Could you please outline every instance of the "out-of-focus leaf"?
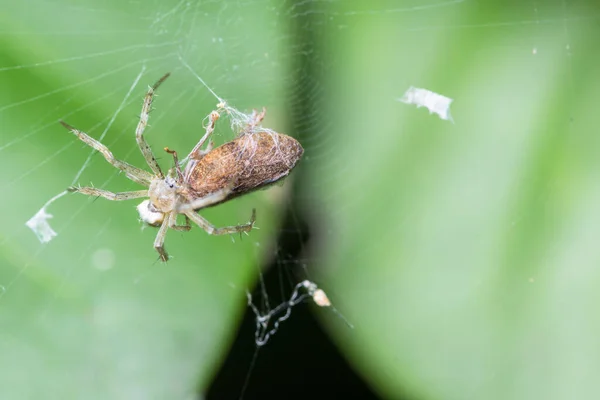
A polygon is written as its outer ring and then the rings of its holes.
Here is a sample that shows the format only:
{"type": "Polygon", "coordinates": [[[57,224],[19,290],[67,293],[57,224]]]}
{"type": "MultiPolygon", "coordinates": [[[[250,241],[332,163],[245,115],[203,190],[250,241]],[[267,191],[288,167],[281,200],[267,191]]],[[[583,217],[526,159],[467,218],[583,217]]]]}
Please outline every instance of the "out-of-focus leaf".
{"type": "Polygon", "coordinates": [[[326,288],[334,304],[356,327],[351,331],[330,313],[323,316],[351,362],[387,398],[458,399],[552,399],[597,398],[600,394],[596,376],[600,368],[598,305],[600,301],[600,248],[597,243],[600,231],[600,144],[596,109],[600,101],[598,6],[556,7],[539,3],[538,21],[523,16],[533,5],[467,2],[451,7],[407,10],[399,16],[388,12],[350,13],[356,2],[330,5],[328,13],[349,16],[329,33],[334,44],[327,55],[338,64],[330,69],[326,120],[328,138],[319,154],[313,154],[311,192],[319,194],[318,219],[323,225],[320,249],[325,249],[326,288]],[[426,88],[454,99],[451,110],[455,125],[429,114],[427,110],[395,101],[411,86],[426,88]]]}

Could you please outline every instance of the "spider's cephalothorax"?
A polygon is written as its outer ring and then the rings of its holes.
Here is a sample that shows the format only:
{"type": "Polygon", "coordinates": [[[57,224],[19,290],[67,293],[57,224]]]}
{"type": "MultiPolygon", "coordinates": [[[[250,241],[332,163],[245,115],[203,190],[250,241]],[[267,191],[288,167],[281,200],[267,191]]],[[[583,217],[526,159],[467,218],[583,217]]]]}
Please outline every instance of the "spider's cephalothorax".
{"type": "Polygon", "coordinates": [[[148,193],[149,201],[157,212],[168,213],[174,210],[177,200],[178,183],[172,177],[168,176],[165,178],[157,178],[152,181],[149,187],[148,193]]]}
{"type": "Polygon", "coordinates": [[[124,200],[147,197],[137,208],[142,222],[160,228],[153,245],[164,262],[169,258],[164,248],[165,236],[168,228],[187,231],[191,229],[190,219],[210,234],[219,235],[250,231],[255,221],[255,210],[247,224],[217,228],[195,211],[211,206],[277,182],[289,174],[303,154],[303,149],[299,142],[289,136],[256,128],[264,117],[265,111],[254,113],[248,124],[248,129],[242,132],[239,137],[214,149],[211,141],[202,149],[212,133],[221,111],[225,109],[223,104],[219,103],[219,109],[209,114],[205,134],[184,161],[186,167],[182,172],[176,152],[165,148],[174,157],[175,167],[164,175],[143,135],[155,90],[170,74],[166,74],[147,91],[136,131],[136,141],[152,173],[142,170],[116,158],[106,146],[84,133],[61,121],[63,125],[84,142],[101,153],[110,164],[124,172],[128,178],[148,188],[144,190],[116,193],[90,187],[71,187],[69,191],[94,196],[99,196],[112,200],[124,200]],[[186,225],[177,225],[178,214],[184,214],[186,225]]]}

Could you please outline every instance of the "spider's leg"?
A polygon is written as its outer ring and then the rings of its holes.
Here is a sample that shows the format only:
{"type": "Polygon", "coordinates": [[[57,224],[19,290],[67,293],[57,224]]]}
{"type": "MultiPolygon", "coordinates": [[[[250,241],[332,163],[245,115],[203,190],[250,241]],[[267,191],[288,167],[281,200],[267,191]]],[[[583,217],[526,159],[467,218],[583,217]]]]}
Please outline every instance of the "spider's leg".
{"type": "Polygon", "coordinates": [[[170,228],[177,231],[187,231],[191,230],[191,226],[189,218],[185,214],[185,221],[186,221],[185,225],[177,225],[177,213],[171,213],[171,219],[169,227],[170,228]]]}
{"type": "Polygon", "coordinates": [[[220,202],[224,201],[231,192],[232,190],[232,185],[225,188],[210,194],[201,198],[198,198],[186,203],[176,205],[175,210],[177,213],[181,213],[185,214],[190,211],[198,210],[220,202]]]}
{"type": "Polygon", "coordinates": [[[97,197],[101,197],[105,198],[109,200],[120,201],[133,199],[145,197],[148,197],[148,190],[133,191],[125,192],[121,192],[115,193],[108,191],[94,188],[90,187],[69,187],[67,190],[70,192],[79,193],[91,196],[97,197]]]}
{"type": "Polygon", "coordinates": [[[213,140],[209,140],[206,149],[202,151],[202,147],[212,134],[213,134],[216,122],[220,116],[218,111],[212,111],[207,117],[209,121],[205,127],[205,134],[196,145],[184,160],[186,164],[185,170],[183,172],[183,179],[187,180],[198,162],[208,153],[212,150],[214,144],[213,140]]]}
{"type": "Polygon", "coordinates": [[[60,121],[60,123],[78,137],[82,141],[102,154],[104,157],[110,164],[124,172],[128,178],[135,182],[144,186],[148,186],[153,178],[151,174],[143,170],[133,166],[123,161],[116,159],[110,150],[104,145],[83,132],[69,125],[63,121],[60,121]]]}
{"type": "Polygon", "coordinates": [[[164,243],[165,237],[169,227],[170,214],[166,215],[160,227],[154,242],[154,247],[159,254],[160,260],[164,262],[168,261],[168,256],[164,248],[164,243]]]}
{"type": "Polygon", "coordinates": [[[160,177],[164,177],[159,165],[154,156],[150,147],[143,137],[144,130],[147,126],[152,103],[155,90],[171,75],[167,73],[149,89],[145,96],[140,116],[140,120],[136,129],[136,139],[138,146],[148,165],[155,174],[160,177]]]}
{"type": "Polygon", "coordinates": [[[219,119],[220,115],[217,111],[212,111],[208,116],[208,122],[205,128],[205,133],[204,135],[192,150],[186,158],[187,159],[194,159],[199,160],[208,152],[212,149],[212,141],[210,141],[208,146],[206,150],[202,151],[201,148],[208,139],[213,133],[215,128],[215,122],[219,119]]]}
{"type": "Polygon", "coordinates": [[[214,235],[220,235],[231,234],[240,232],[247,232],[251,231],[255,222],[256,216],[256,211],[254,208],[252,214],[250,221],[245,224],[234,226],[222,227],[218,228],[216,227],[200,215],[193,211],[187,212],[186,215],[195,223],[203,229],[209,234],[214,235]]]}

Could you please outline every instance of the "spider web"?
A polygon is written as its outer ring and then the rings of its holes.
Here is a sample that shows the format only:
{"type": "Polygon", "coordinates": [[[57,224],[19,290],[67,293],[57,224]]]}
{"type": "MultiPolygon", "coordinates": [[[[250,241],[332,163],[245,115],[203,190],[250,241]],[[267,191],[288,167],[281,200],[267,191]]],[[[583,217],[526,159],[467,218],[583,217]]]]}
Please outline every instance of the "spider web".
{"type": "MultiPolygon", "coordinates": [[[[53,391],[58,399],[96,393],[98,398],[188,398],[206,389],[235,332],[239,317],[248,307],[256,316],[256,349],[268,346],[303,301],[327,307],[328,299],[343,312],[348,293],[360,292],[360,285],[337,294],[329,290],[335,269],[318,269],[328,263],[321,258],[335,234],[344,239],[350,223],[341,216],[360,209],[359,221],[369,221],[378,205],[365,210],[369,182],[380,180],[348,163],[374,164],[386,151],[386,137],[371,127],[374,119],[421,114],[413,105],[426,107],[447,130],[450,104],[462,92],[445,78],[428,79],[428,73],[446,62],[450,51],[438,43],[417,62],[408,57],[415,53],[411,40],[427,46],[427,36],[473,32],[496,34],[525,30],[526,41],[507,39],[507,46],[526,48],[519,61],[555,50],[570,64],[573,23],[598,22],[598,13],[570,10],[581,4],[564,0],[547,7],[535,0],[518,7],[527,17],[497,14],[474,21],[462,16],[470,2],[463,0],[421,2],[379,1],[166,1],[100,3],[87,0],[79,2],[10,2],[1,18],[0,103],[0,156],[3,220],[0,241],[0,351],[4,376],[0,391],[23,384],[5,397],[25,398],[53,391]],[[156,230],[140,228],[134,202],[112,202],[65,194],[64,188],[81,183],[116,192],[140,189],[57,124],[61,119],[106,144],[118,158],[147,170],[133,138],[143,96],[150,85],[168,71],[172,75],[159,90],[145,135],[164,170],[172,166],[170,157],[161,150],[167,146],[185,155],[203,134],[202,120],[224,99],[233,111],[219,122],[215,136],[217,146],[235,138],[235,125],[254,109],[267,108],[264,127],[292,135],[302,143],[306,153],[286,183],[204,211],[202,215],[218,226],[245,223],[256,206],[258,228],[247,237],[210,237],[197,227],[184,234],[169,231],[165,244],[172,259],[166,266],[157,262],[152,243],[156,230]],[[321,37],[338,38],[349,33],[384,25],[374,44],[403,59],[374,69],[393,81],[367,78],[354,70],[330,75],[346,62],[327,55],[337,49],[321,37]],[[373,83],[390,87],[368,112],[357,116],[359,101],[341,109],[346,83],[362,82],[359,92],[373,83]],[[332,132],[360,125],[361,137],[344,149],[332,132]],[[263,267],[274,264],[280,277],[278,291],[265,287],[263,267]],[[561,50],[544,48],[546,29],[555,29],[561,50]],[[39,211],[36,228],[43,245],[25,223],[39,211]],[[65,377],[87,383],[78,388],[65,385],[65,377]],[[298,250],[290,254],[282,242],[293,243],[298,250]],[[32,377],[43,377],[36,386],[24,384],[32,377]],[[360,147],[364,158],[357,161],[355,149],[360,147]],[[405,100],[412,89],[424,90],[405,100]],[[61,367],[48,370],[54,359],[61,367]],[[402,76],[392,70],[402,67],[402,76]]],[[[331,306],[320,314],[329,325],[343,320],[331,306]]],[[[356,258],[383,244],[375,241],[355,246],[356,258]]],[[[367,57],[353,64],[356,70],[373,61],[367,57]]],[[[562,78],[572,88],[573,72],[562,78]]],[[[538,65],[549,67],[553,61],[542,58],[538,65]]],[[[451,114],[460,127],[460,113],[451,114]]],[[[365,45],[357,34],[355,45],[365,45]]],[[[470,114],[462,108],[463,122],[470,114]]]]}

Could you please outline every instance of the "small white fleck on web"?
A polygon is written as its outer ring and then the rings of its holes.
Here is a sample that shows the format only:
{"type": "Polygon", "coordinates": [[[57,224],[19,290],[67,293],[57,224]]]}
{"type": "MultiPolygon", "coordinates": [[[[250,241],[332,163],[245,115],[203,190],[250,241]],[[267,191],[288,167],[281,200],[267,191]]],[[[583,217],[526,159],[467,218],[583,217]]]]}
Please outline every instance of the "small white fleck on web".
{"type": "Polygon", "coordinates": [[[40,242],[45,243],[49,242],[52,238],[56,236],[57,234],[51,227],[48,222],[48,219],[52,218],[53,216],[47,213],[45,208],[41,208],[31,219],[26,222],[26,224],[36,235],[40,241],[40,242]]]}
{"type": "Polygon", "coordinates": [[[46,243],[53,239],[57,234],[51,227],[48,220],[54,217],[46,211],[48,206],[56,200],[61,197],[68,193],[64,191],[51,199],[31,218],[26,222],[26,226],[30,228],[37,236],[41,243],[46,243]]]}
{"type": "Polygon", "coordinates": [[[454,122],[450,113],[450,106],[453,101],[454,100],[450,98],[423,88],[417,88],[412,86],[404,93],[403,97],[397,99],[397,100],[406,104],[413,104],[417,106],[417,108],[424,107],[428,109],[430,113],[435,113],[442,119],[454,122]]]}

